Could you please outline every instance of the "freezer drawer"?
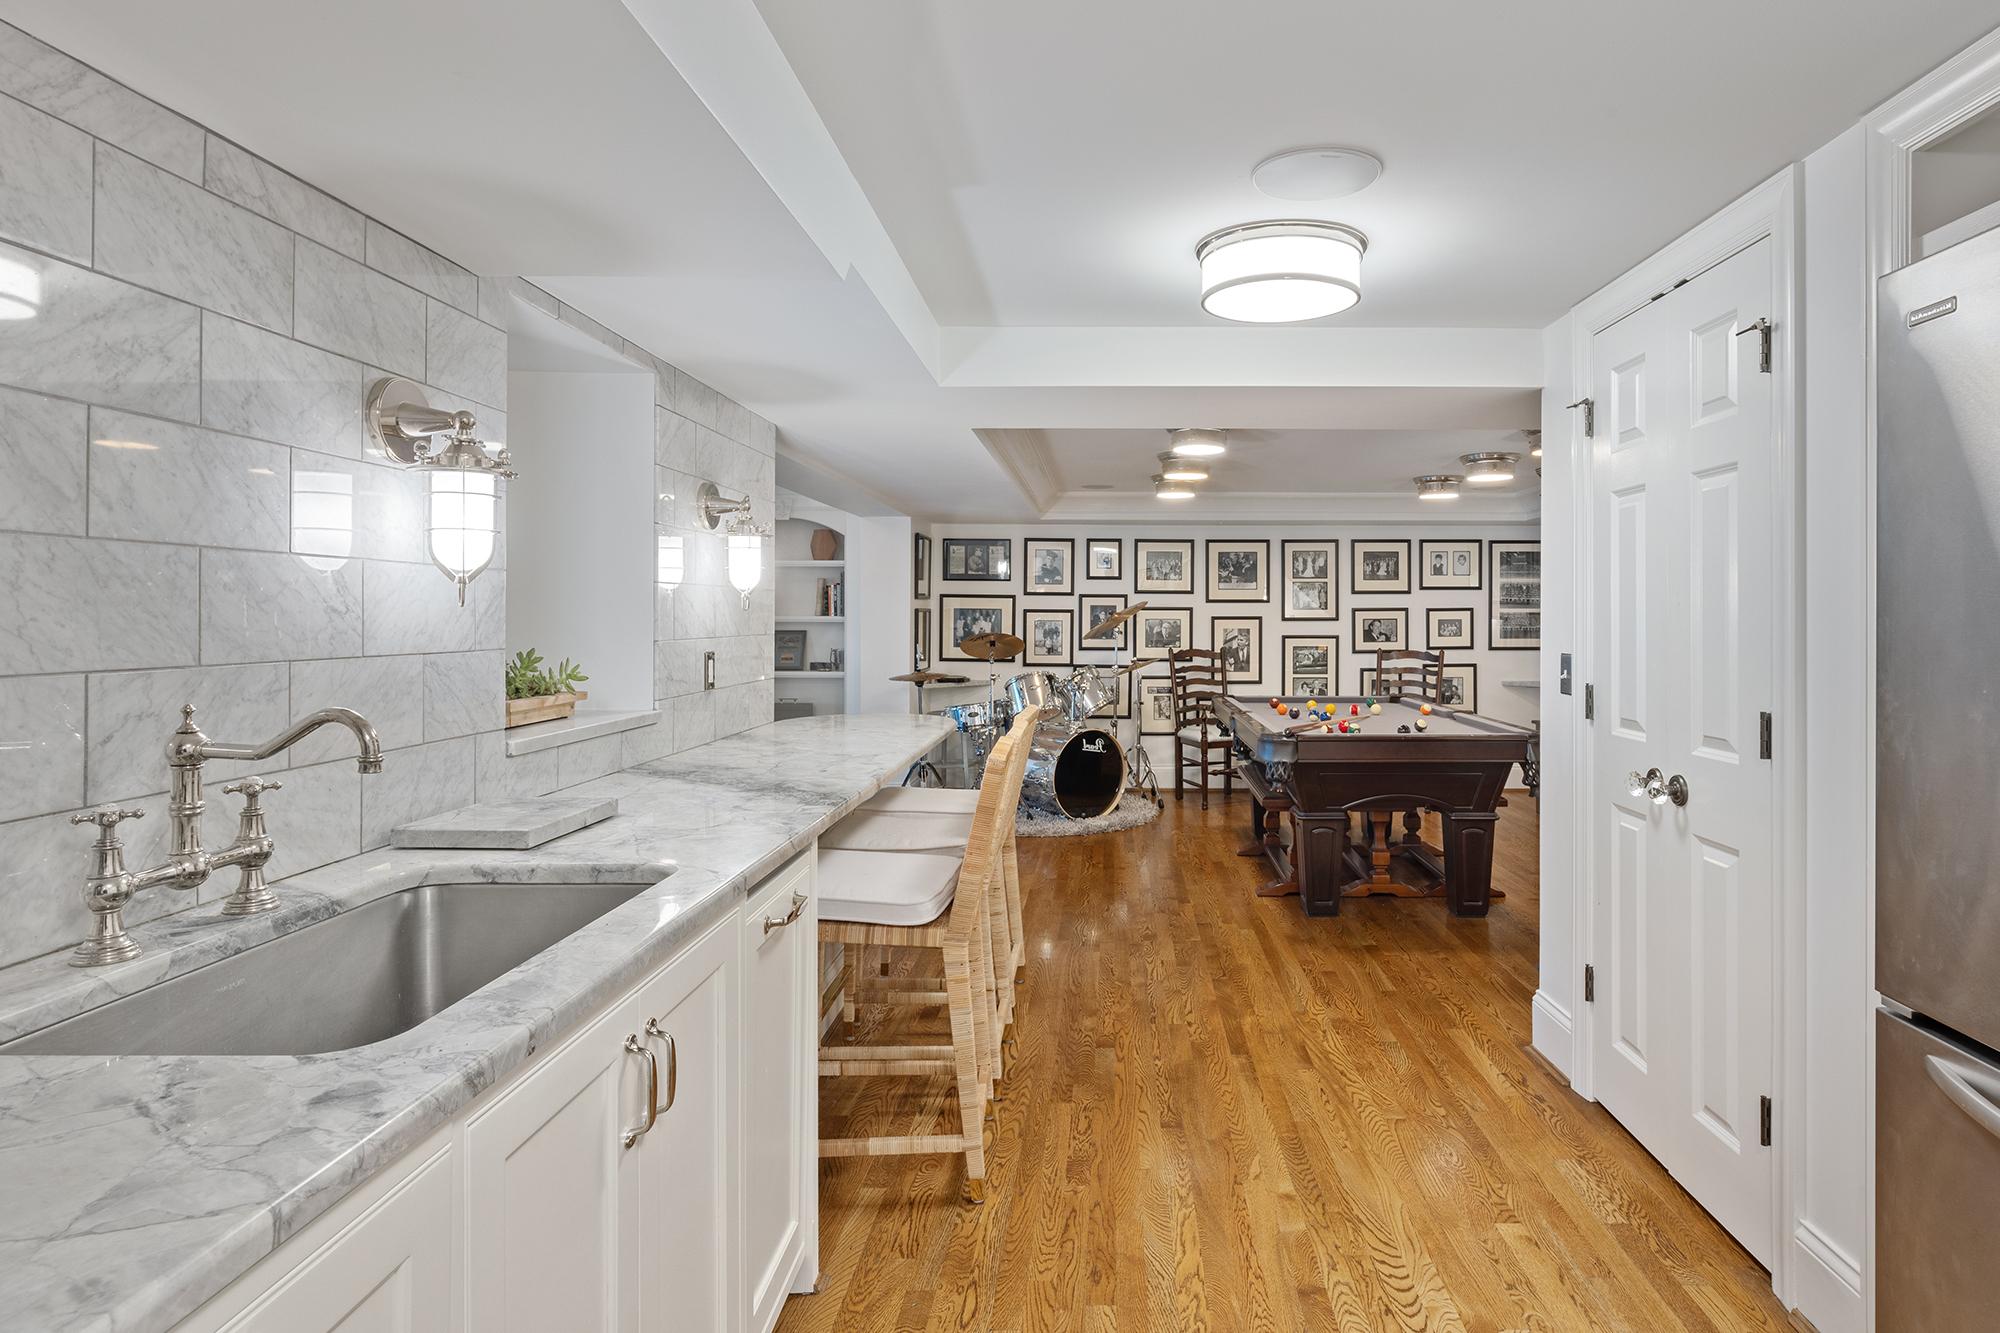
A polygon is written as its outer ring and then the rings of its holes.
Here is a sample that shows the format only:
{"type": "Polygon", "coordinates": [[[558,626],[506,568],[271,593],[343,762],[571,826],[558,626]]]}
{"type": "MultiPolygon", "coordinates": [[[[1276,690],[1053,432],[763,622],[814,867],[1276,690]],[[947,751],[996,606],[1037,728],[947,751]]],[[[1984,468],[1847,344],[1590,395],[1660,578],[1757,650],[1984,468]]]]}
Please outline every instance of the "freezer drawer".
{"type": "Polygon", "coordinates": [[[1887,1012],[1877,1012],[1877,1260],[1876,1305],[1878,1333],[1930,1333],[1991,1328],[2000,1288],[1995,1242],[2000,1236],[2000,1063],[1887,1012]]]}

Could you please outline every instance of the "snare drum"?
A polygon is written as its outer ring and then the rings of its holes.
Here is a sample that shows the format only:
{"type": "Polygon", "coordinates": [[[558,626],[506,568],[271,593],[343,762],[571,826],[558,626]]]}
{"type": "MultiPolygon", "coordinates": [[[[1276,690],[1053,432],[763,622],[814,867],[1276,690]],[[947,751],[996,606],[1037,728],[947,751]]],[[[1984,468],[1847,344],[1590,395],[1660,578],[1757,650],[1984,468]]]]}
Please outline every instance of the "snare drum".
{"type": "Polygon", "coordinates": [[[1011,710],[1003,703],[996,703],[991,709],[986,702],[981,701],[946,707],[938,711],[938,715],[949,718],[959,732],[971,734],[989,734],[1008,725],[1011,720],[1011,710]]]}
{"type": "Polygon", "coordinates": [[[1080,665],[1073,670],[1067,680],[1067,716],[1072,723],[1080,726],[1091,716],[1115,702],[1117,695],[1116,678],[1105,673],[1093,665],[1080,665]]]}
{"type": "Polygon", "coordinates": [[[1007,701],[1013,712],[1021,712],[1033,707],[1058,712],[1066,710],[1067,686],[1050,671],[1029,671],[1016,674],[1007,680],[1005,689],[1007,701]]]}

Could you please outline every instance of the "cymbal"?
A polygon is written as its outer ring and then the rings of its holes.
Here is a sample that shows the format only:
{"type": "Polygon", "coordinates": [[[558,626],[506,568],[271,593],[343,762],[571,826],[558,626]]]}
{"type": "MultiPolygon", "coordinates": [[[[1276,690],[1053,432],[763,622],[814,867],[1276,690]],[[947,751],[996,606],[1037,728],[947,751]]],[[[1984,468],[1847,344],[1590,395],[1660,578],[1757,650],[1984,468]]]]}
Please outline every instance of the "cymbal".
{"type": "Polygon", "coordinates": [[[1137,659],[1125,665],[1113,669],[1111,673],[1113,675],[1132,673],[1167,660],[1164,656],[1147,659],[1137,659]]]}
{"type": "Polygon", "coordinates": [[[1082,637],[1086,640],[1111,637],[1117,629],[1135,616],[1149,604],[1144,601],[1140,601],[1107,617],[1082,637]]]}
{"type": "Polygon", "coordinates": [[[966,676],[925,670],[907,673],[891,677],[894,682],[909,683],[921,686],[940,683],[970,683],[970,678],[966,676]]]}
{"type": "Polygon", "coordinates": [[[1025,639],[1015,635],[994,633],[967,637],[958,641],[957,648],[971,659],[994,662],[1011,660],[1025,650],[1025,639]]]}

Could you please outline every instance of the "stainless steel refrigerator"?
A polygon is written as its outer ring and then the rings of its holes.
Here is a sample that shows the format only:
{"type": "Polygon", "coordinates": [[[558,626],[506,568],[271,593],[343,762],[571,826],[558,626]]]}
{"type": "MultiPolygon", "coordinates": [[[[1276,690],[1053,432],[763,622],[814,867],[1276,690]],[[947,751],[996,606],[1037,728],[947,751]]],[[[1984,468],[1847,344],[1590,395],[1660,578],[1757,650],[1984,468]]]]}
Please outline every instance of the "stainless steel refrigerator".
{"type": "Polygon", "coordinates": [[[1880,1333],[1947,1333],[2000,1326],[2000,848],[2000,231],[1991,231],[1887,276],[1879,284],[1877,344],[1878,494],[1876,984],[1884,999],[1877,1023],[1876,1308],[1880,1333]]]}

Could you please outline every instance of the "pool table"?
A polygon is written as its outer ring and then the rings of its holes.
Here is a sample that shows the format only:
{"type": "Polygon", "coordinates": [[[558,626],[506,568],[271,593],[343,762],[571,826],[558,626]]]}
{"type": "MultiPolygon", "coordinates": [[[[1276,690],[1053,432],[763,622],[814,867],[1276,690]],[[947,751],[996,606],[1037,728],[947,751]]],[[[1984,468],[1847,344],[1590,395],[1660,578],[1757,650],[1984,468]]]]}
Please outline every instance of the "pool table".
{"type": "Polygon", "coordinates": [[[1453,915],[1483,917],[1489,908],[1496,808],[1512,767],[1528,758],[1535,735],[1528,729],[1439,706],[1426,717],[1416,702],[1382,697],[1380,714],[1369,714],[1367,699],[1353,695],[1318,700],[1361,728],[1356,735],[1303,730],[1303,697],[1279,696],[1292,715],[1279,715],[1270,696],[1231,696],[1218,701],[1217,716],[1235,739],[1239,768],[1254,799],[1253,837],[1275,865],[1296,887],[1307,915],[1338,915],[1350,869],[1367,882],[1386,886],[1389,856],[1407,850],[1421,863],[1431,860],[1412,828],[1399,843],[1389,826],[1394,812],[1437,809],[1443,822],[1442,866],[1433,865],[1453,915]],[[1350,856],[1350,814],[1361,813],[1374,851],[1372,881],[1364,858],[1350,856]],[[1288,811],[1296,823],[1289,855],[1279,836],[1279,818],[1288,811]]]}

